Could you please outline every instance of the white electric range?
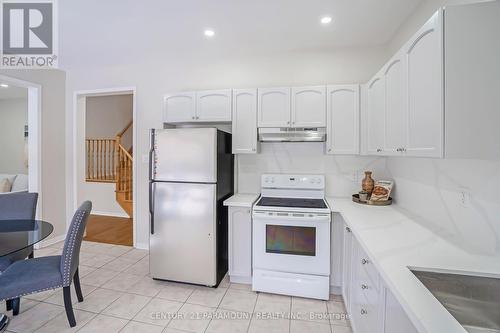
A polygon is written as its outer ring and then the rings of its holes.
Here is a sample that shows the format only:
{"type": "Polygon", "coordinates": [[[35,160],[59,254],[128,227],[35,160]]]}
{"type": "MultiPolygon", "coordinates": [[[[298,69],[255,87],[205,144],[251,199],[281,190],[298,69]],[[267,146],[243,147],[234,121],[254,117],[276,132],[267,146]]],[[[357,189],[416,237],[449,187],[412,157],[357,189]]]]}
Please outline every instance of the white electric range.
{"type": "Polygon", "coordinates": [[[331,213],[325,199],[325,178],[321,175],[298,175],[266,174],[261,177],[261,196],[253,208],[253,236],[252,241],[253,267],[252,290],[257,291],[329,300],[330,265],[330,235],[331,213]]]}

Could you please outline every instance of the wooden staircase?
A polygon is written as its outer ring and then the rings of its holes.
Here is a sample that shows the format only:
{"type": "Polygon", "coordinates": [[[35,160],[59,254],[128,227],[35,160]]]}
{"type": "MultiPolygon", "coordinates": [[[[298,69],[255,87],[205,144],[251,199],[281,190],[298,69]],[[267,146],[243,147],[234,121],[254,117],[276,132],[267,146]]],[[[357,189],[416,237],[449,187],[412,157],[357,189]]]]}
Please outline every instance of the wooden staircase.
{"type": "Polygon", "coordinates": [[[116,201],[132,219],[133,213],[133,163],[132,148],[127,150],[122,144],[122,136],[133,127],[131,121],[124,129],[117,134],[114,139],[86,139],[87,160],[86,171],[86,182],[100,182],[115,183],[115,193],[116,201]]]}

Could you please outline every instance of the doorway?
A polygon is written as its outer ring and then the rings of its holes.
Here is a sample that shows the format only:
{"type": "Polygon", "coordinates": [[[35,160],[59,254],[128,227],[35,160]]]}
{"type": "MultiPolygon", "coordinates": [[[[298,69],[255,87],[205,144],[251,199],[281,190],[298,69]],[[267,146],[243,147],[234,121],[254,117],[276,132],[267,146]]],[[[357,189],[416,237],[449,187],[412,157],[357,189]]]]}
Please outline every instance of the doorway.
{"type": "Polygon", "coordinates": [[[3,148],[0,158],[0,192],[15,192],[26,191],[38,193],[38,203],[36,213],[37,218],[42,218],[43,198],[41,191],[41,161],[40,157],[41,145],[40,111],[41,107],[41,86],[33,83],[6,76],[0,74],[0,144],[3,148]]]}
{"type": "Polygon", "coordinates": [[[76,202],[87,200],[93,201],[93,210],[88,222],[84,239],[89,241],[119,245],[135,246],[135,168],[134,155],[135,137],[135,88],[125,88],[123,89],[107,89],[95,91],[82,91],[75,94],[75,163],[75,194],[76,202]]]}

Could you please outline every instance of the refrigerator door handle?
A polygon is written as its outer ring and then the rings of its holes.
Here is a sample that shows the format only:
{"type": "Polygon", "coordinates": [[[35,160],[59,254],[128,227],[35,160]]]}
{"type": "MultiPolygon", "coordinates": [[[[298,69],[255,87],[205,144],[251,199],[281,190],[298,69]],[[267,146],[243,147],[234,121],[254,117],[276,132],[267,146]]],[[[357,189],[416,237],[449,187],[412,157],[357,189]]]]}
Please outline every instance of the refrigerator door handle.
{"type": "Polygon", "coordinates": [[[154,182],[150,182],[149,187],[149,202],[150,222],[150,233],[153,234],[154,234],[154,202],[155,186],[154,182]]]}

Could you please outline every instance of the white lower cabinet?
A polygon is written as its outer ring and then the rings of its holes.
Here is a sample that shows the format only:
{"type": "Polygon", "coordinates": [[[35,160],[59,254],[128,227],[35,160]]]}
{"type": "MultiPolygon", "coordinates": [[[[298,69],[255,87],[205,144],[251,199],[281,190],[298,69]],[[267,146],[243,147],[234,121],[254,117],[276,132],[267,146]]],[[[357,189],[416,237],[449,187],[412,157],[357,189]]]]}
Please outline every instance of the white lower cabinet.
{"type": "Polygon", "coordinates": [[[385,300],[384,329],[384,333],[418,333],[401,306],[397,301],[392,293],[387,289],[385,289],[385,300]]]}
{"type": "Polygon", "coordinates": [[[371,260],[353,235],[349,227],[344,226],[344,243],[343,284],[342,288],[346,309],[350,317],[353,333],[416,333],[417,331],[407,316],[405,312],[389,290],[385,287],[381,278],[376,268],[373,264],[371,260]]]}
{"type": "Polygon", "coordinates": [[[243,283],[250,284],[252,280],[252,225],[251,208],[245,207],[229,207],[228,235],[229,255],[229,273],[230,281],[236,283],[243,283]]]}

